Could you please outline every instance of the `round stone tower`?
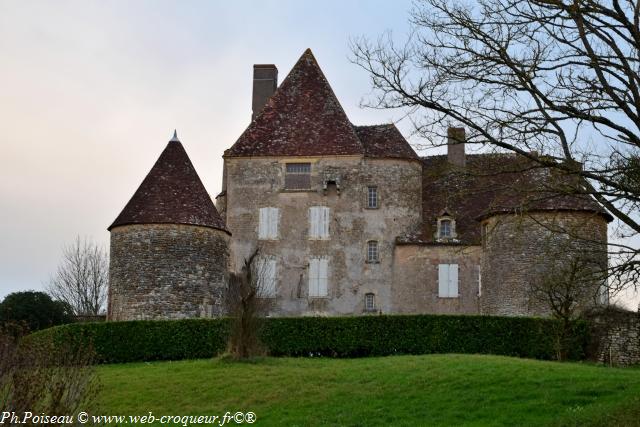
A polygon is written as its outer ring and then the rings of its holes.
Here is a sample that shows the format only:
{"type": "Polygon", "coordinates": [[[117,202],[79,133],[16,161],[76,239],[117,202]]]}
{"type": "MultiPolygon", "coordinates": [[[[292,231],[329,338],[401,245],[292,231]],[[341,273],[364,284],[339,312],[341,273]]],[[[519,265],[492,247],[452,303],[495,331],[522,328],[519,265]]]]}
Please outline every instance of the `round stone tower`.
{"type": "Polygon", "coordinates": [[[228,249],[230,235],[202,183],[180,141],[175,133],[149,173],[124,209],[108,229],[111,233],[110,250],[110,271],[107,320],[159,319],[203,317],[217,316],[223,313],[222,298],[226,283],[228,267],[228,249]]]}
{"type": "MultiPolygon", "coordinates": [[[[591,268],[604,269],[607,265],[607,223],[612,218],[600,208],[583,202],[574,202],[571,209],[558,208],[538,209],[519,214],[495,211],[486,215],[482,221],[483,245],[481,291],[481,313],[491,315],[526,315],[545,316],[550,314],[550,304],[532,289],[542,289],[540,279],[551,279],[551,271],[559,265],[568,265],[574,257],[588,257],[591,268]]],[[[584,307],[594,304],[602,282],[594,281],[592,286],[580,290],[580,304],[584,307]]]]}

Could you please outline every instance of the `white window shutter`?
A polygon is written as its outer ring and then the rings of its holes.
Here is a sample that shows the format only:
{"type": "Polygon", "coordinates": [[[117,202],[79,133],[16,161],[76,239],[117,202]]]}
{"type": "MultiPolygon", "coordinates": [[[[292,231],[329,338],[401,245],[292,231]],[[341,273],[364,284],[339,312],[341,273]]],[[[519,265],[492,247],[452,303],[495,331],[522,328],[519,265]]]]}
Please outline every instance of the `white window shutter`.
{"type": "Polygon", "coordinates": [[[458,297],[458,264],[449,264],[449,297],[458,297]]]}
{"type": "Polygon", "coordinates": [[[315,207],[310,207],[309,210],[309,237],[311,238],[315,238],[316,236],[317,223],[316,216],[316,211],[315,207]]]}
{"type": "Polygon", "coordinates": [[[317,207],[313,207],[313,237],[318,238],[320,234],[319,227],[320,229],[320,218],[319,211],[317,207]]]}
{"type": "Polygon", "coordinates": [[[322,210],[323,217],[322,220],[322,227],[323,225],[322,233],[322,237],[328,238],[329,236],[329,226],[330,208],[328,207],[323,207],[322,210]]]}
{"type": "Polygon", "coordinates": [[[309,296],[317,296],[318,292],[318,280],[319,266],[318,259],[311,259],[309,266],[309,296]]]}
{"type": "Polygon", "coordinates": [[[439,292],[438,293],[439,297],[448,297],[449,285],[449,264],[439,264],[438,269],[438,288],[439,292]]]}
{"type": "Polygon", "coordinates": [[[272,259],[267,261],[265,274],[266,278],[265,295],[271,297],[276,297],[276,260],[272,259]]]}
{"type": "Polygon", "coordinates": [[[277,239],[278,237],[278,228],[279,216],[279,212],[278,208],[269,208],[269,237],[272,239],[277,239]]]}
{"type": "Polygon", "coordinates": [[[309,208],[309,237],[313,239],[321,238],[325,238],[329,236],[329,226],[330,208],[322,206],[315,206],[309,208]]]}
{"type": "Polygon", "coordinates": [[[264,239],[268,238],[268,209],[270,208],[260,208],[259,211],[259,239],[264,239]]]}
{"type": "Polygon", "coordinates": [[[328,296],[328,288],[327,284],[328,280],[328,259],[324,258],[320,259],[319,266],[318,293],[319,296],[328,296]]]}

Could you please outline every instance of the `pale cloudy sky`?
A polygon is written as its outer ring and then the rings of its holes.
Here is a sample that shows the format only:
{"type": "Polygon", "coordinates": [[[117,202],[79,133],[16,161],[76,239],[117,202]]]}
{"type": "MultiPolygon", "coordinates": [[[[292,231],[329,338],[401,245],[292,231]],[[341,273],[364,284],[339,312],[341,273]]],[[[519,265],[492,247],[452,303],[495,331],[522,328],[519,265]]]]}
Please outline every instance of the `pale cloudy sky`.
{"type": "MultiPolygon", "coordinates": [[[[310,46],[352,122],[359,124],[382,123],[398,118],[398,113],[360,109],[359,102],[370,90],[367,73],[349,62],[349,38],[365,35],[375,38],[387,29],[402,38],[410,31],[407,21],[411,0],[235,1],[144,1],[138,0],[64,1],[0,0],[0,298],[15,290],[40,289],[57,266],[62,246],[72,241],[76,235],[89,236],[108,247],[109,234],[106,229],[127,202],[165,146],[175,128],[209,193],[215,196],[220,191],[222,156],[249,123],[251,112],[251,80],[253,63],[276,63],[281,81],[304,50],[310,46]]],[[[408,136],[409,124],[400,124],[401,131],[408,136]]]]}
{"type": "Polygon", "coordinates": [[[352,121],[361,125],[392,120],[393,113],[359,109],[359,100],[370,90],[366,73],[348,61],[350,37],[364,35],[375,36],[390,28],[402,36],[408,31],[407,12],[411,8],[410,0],[378,1],[367,0],[309,1],[64,1],[0,0],[0,235],[0,298],[15,290],[40,289],[57,266],[62,246],[79,234],[108,245],[107,226],[115,219],[162,151],[175,128],[208,191],[215,196],[221,188],[221,153],[232,145],[250,121],[252,65],[256,63],[276,63],[281,81],[305,49],[311,47],[352,121]]]}

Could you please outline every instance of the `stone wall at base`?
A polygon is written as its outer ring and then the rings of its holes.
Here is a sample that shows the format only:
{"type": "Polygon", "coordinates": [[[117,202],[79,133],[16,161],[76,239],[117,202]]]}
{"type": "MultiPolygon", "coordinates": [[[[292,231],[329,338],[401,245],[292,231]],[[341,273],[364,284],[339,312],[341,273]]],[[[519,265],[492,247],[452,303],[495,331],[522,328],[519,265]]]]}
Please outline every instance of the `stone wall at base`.
{"type": "Polygon", "coordinates": [[[589,351],[589,359],[609,365],[618,366],[640,365],[640,313],[626,311],[614,309],[609,309],[589,314],[589,318],[591,322],[591,343],[589,351]]]}
{"type": "Polygon", "coordinates": [[[164,319],[220,316],[224,312],[222,303],[223,293],[227,283],[228,255],[228,234],[220,230],[207,227],[173,224],[121,225],[111,230],[111,242],[110,275],[107,320],[164,319]]]}

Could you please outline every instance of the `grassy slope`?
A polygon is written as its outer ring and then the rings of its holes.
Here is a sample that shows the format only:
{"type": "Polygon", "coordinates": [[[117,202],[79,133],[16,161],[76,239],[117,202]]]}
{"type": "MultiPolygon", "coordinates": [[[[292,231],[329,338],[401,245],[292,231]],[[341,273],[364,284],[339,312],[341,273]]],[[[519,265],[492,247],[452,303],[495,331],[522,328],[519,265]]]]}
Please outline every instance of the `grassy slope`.
{"type": "Polygon", "coordinates": [[[155,415],[215,415],[230,411],[254,412],[258,419],[257,425],[317,426],[334,425],[474,425],[483,426],[516,425],[531,426],[554,425],[639,425],[640,403],[634,396],[640,396],[640,369],[614,369],[578,364],[566,364],[493,356],[447,355],[429,355],[355,359],[299,359],[283,358],[265,359],[255,363],[235,363],[215,360],[145,363],[102,366],[99,370],[104,386],[101,398],[104,413],[134,415],[153,411],[155,415]]]}

